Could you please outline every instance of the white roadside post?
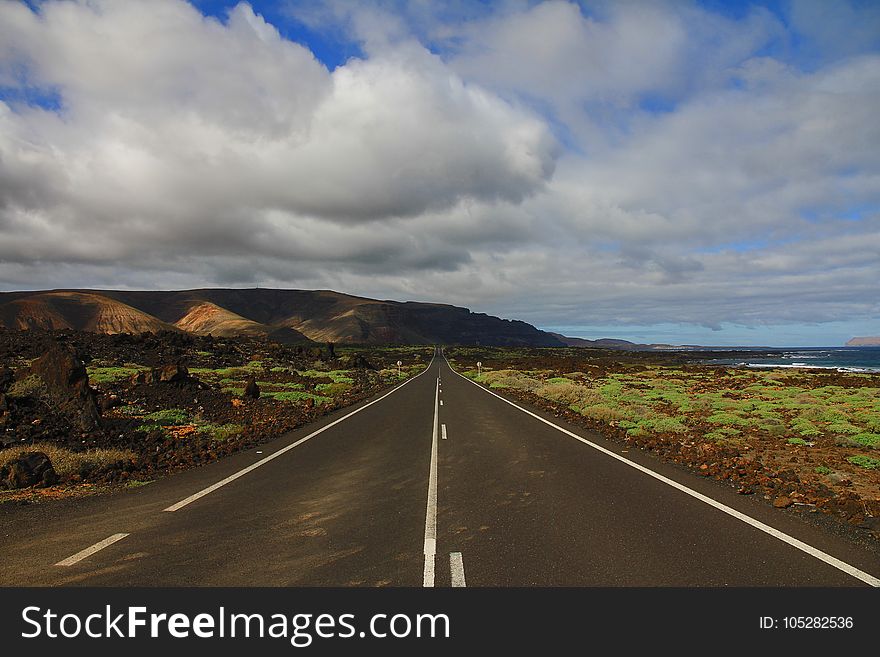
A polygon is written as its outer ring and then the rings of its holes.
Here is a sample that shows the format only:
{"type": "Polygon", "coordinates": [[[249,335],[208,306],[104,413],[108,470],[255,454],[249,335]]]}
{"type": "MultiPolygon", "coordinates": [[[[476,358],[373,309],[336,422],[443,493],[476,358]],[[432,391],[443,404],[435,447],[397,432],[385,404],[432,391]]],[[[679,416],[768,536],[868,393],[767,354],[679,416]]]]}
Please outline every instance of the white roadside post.
{"type": "Polygon", "coordinates": [[[481,374],[481,371],[482,363],[478,361],[477,363],[478,371],[478,376],[482,375],[481,374]]]}
{"type": "Polygon", "coordinates": [[[400,378],[401,374],[401,367],[402,363],[399,359],[396,364],[397,364],[398,372],[398,378],[400,378]]]}

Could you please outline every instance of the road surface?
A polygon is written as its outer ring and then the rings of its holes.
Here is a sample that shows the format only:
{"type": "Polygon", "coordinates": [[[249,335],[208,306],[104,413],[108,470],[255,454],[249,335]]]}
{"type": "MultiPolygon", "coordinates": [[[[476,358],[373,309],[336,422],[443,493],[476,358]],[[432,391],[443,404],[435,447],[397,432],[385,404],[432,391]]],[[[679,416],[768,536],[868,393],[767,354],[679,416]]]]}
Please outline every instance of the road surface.
{"type": "Polygon", "coordinates": [[[370,401],[337,412],[270,443],[138,489],[102,496],[40,505],[0,507],[0,585],[166,586],[861,586],[880,584],[880,567],[876,555],[799,519],[704,479],[499,396],[456,374],[439,351],[424,373],[370,401]]]}

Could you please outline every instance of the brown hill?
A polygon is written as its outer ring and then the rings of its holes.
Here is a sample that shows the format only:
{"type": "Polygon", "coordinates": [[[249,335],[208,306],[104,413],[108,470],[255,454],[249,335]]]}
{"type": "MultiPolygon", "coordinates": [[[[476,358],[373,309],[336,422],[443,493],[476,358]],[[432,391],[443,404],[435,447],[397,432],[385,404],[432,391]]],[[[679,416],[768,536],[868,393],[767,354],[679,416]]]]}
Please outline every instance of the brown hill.
{"type": "Polygon", "coordinates": [[[29,329],[38,328],[50,330],[59,329],[73,329],[105,333],[133,333],[156,332],[162,330],[176,330],[174,327],[144,312],[113,299],[97,293],[73,291],[50,291],[30,293],[7,293],[12,297],[7,300],[7,294],[0,294],[0,323],[7,328],[29,329]]]}
{"type": "Polygon", "coordinates": [[[502,319],[450,305],[368,299],[325,290],[319,291],[259,289],[212,289],[177,291],[112,291],[82,290],[0,293],[0,322],[9,327],[24,328],[77,328],[99,332],[139,332],[171,328],[200,334],[229,335],[266,335],[286,342],[311,340],[359,344],[461,344],[563,346],[557,338],[524,322],[502,319]],[[62,313],[56,301],[47,306],[46,298],[62,298],[69,300],[62,313]]]}
{"type": "Polygon", "coordinates": [[[862,337],[855,337],[846,342],[846,346],[850,347],[865,346],[880,346],[880,336],[866,336],[862,337]]]}
{"type": "Polygon", "coordinates": [[[266,335],[272,331],[269,327],[245,318],[209,302],[203,302],[194,304],[184,316],[174,322],[175,326],[184,331],[201,335],[211,335],[222,337],[240,335],[266,335]]]}
{"type": "Polygon", "coordinates": [[[568,347],[583,347],[613,349],[631,349],[636,350],[649,348],[649,346],[635,343],[626,340],[607,338],[593,340],[584,338],[570,337],[557,333],[550,333],[568,347]]]}

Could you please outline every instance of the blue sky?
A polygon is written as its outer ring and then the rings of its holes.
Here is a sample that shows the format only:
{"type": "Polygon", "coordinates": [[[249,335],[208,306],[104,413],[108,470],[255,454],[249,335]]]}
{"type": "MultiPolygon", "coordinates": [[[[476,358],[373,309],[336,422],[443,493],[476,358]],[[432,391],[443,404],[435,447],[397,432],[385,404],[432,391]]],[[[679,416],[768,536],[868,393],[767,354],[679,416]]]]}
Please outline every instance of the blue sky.
{"type": "Polygon", "coordinates": [[[70,287],[182,288],[201,286],[328,288],[369,296],[453,303],[585,337],[710,344],[834,345],[855,335],[880,334],[880,121],[880,2],[839,0],[594,2],[343,1],[235,2],[168,0],[68,2],[0,2],[0,290],[70,287]]]}

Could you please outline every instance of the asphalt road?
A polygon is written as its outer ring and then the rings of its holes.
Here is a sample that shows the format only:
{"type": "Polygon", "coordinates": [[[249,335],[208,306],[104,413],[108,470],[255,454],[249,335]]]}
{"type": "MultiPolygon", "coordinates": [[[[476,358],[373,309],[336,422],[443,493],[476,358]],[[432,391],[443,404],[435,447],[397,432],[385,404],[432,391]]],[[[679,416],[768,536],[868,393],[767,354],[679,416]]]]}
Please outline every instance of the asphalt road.
{"type": "Polygon", "coordinates": [[[873,553],[789,514],[591,433],[532,410],[532,415],[461,377],[438,354],[425,372],[378,398],[335,413],[274,442],[131,491],[41,505],[0,507],[0,585],[168,586],[208,585],[225,586],[859,586],[880,584],[880,563],[873,553]]]}

